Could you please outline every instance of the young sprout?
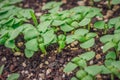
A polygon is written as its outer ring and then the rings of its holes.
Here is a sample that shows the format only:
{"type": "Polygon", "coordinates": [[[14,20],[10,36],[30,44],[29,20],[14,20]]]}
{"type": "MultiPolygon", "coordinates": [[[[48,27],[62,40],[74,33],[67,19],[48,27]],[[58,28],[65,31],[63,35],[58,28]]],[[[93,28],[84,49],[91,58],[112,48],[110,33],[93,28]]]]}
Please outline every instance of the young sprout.
{"type": "Polygon", "coordinates": [[[37,25],[38,27],[38,22],[36,17],[33,11],[30,11],[31,16],[33,21],[36,27],[37,25]]]}
{"type": "Polygon", "coordinates": [[[66,44],[65,39],[66,41],[66,36],[62,34],[58,36],[58,43],[59,45],[58,52],[62,52],[60,51],[65,48],[66,44]]]}
{"type": "Polygon", "coordinates": [[[44,43],[44,42],[43,38],[40,38],[39,41],[39,47],[43,54],[44,52],[45,56],[47,54],[46,47],[44,43]]]}
{"type": "Polygon", "coordinates": [[[96,23],[95,21],[94,27],[98,29],[103,29],[104,30],[104,34],[106,34],[109,28],[107,24],[103,21],[97,21],[96,23]]]}

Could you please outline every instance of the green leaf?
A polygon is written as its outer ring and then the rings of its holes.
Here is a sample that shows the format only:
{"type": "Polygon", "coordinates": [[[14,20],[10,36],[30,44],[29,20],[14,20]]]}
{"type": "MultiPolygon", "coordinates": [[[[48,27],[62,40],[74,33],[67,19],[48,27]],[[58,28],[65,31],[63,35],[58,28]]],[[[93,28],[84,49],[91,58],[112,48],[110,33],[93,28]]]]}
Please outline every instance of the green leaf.
{"type": "Polygon", "coordinates": [[[79,57],[85,60],[87,60],[87,61],[92,59],[93,57],[94,59],[95,53],[96,52],[91,51],[90,52],[86,52],[80,55],[79,57]]]}
{"type": "Polygon", "coordinates": [[[115,60],[116,58],[116,53],[112,51],[108,52],[108,53],[105,57],[106,59],[110,59],[115,60]]]}
{"type": "Polygon", "coordinates": [[[78,66],[82,67],[83,68],[87,66],[87,65],[86,61],[81,59],[81,60],[77,62],[78,66]]]}
{"type": "Polygon", "coordinates": [[[2,75],[4,69],[4,65],[0,66],[0,75],[2,75]]]}
{"type": "Polygon", "coordinates": [[[93,0],[96,2],[102,1],[100,0],[93,0]]]}
{"type": "Polygon", "coordinates": [[[116,44],[119,40],[120,42],[120,37],[118,36],[120,36],[119,32],[118,34],[114,34],[113,40],[116,44]]]}
{"type": "Polygon", "coordinates": [[[60,29],[65,32],[68,32],[73,30],[75,28],[67,24],[64,24],[60,26],[60,29]]]}
{"type": "Polygon", "coordinates": [[[94,38],[90,38],[92,39],[86,41],[86,42],[80,44],[80,47],[85,48],[89,48],[93,46],[95,42],[94,38]]]}
{"type": "Polygon", "coordinates": [[[19,27],[13,31],[10,35],[9,41],[10,40],[14,40],[17,36],[18,38],[18,36],[22,31],[24,28],[25,27],[19,27]]]}
{"type": "Polygon", "coordinates": [[[5,43],[5,45],[6,47],[14,49],[16,46],[15,45],[15,41],[14,40],[10,40],[8,39],[5,43]]]}
{"type": "Polygon", "coordinates": [[[80,80],[88,74],[83,70],[79,70],[78,72],[77,70],[76,77],[80,79],[78,80],[80,80]]]}
{"type": "Polygon", "coordinates": [[[104,43],[111,41],[113,39],[113,35],[105,35],[101,37],[100,40],[103,44],[104,43]]]}
{"type": "Polygon", "coordinates": [[[115,60],[110,60],[112,59],[108,60],[105,60],[105,66],[108,66],[106,67],[111,66],[111,63],[115,60]]]}
{"type": "Polygon", "coordinates": [[[97,21],[94,25],[95,28],[100,29],[105,29],[105,22],[103,21],[97,21]]]}
{"type": "Polygon", "coordinates": [[[10,74],[10,76],[6,79],[9,80],[17,80],[20,76],[21,75],[17,73],[14,73],[10,74]]]}
{"type": "Polygon", "coordinates": [[[103,53],[104,53],[115,46],[116,44],[110,41],[111,42],[106,43],[103,47],[103,53]]]}
{"type": "Polygon", "coordinates": [[[37,26],[39,31],[45,33],[43,32],[47,32],[46,31],[50,25],[51,23],[51,21],[46,21],[41,23],[37,26]]]}
{"type": "Polygon", "coordinates": [[[72,77],[71,80],[78,80],[76,77],[72,77]]]}
{"type": "Polygon", "coordinates": [[[74,34],[79,36],[82,35],[83,36],[89,32],[87,29],[77,29],[74,33],[74,34]]]}
{"type": "Polygon", "coordinates": [[[32,39],[28,41],[25,43],[25,45],[28,50],[37,51],[38,49],[38,44],[37,39],[32,39]]]}
{"type": "Polygon", "coordinates": [[[87,39],[93,38],[94,37],[98,35],[95,33],[88,33],[86,36],[87,39]]]}
{"type": "Polygon", "coordinates": [[[103,65],[101,67],[102,71],[101,74],[110,74],[111,72],[108,68],[103,65]]]}
{"type": "Polygon", "coordinates": [[[71,27],[72,26],[76,28],[80,27],[79,26],[79,23],[76,21],[75,21],[71,23],[71,27]]]}
{"type": "Polygon", "coordinates": [[[71,60],[71,61],[75,63],[81,60],[81,58],[80,57],[76,57],[71,60]]]}
{"type": "Polygon", "coordinates": [[[117,50],[120,51],[120,43],[119,41],[117,50]]]}
{"type": "Polygon", "coordinates": [[[111,63],[111,65],[120,70],[120,61],[115,61],[111,63]]]}
{"type": "Polygon", "coordinates": [[[111,3],[115,5],[116,4],[120,4],[120,0],[112,0],[112,2],[111,3]]]}
{"type": "Polygon", "coordinates": [[[33,51],[26,49],[25,50],[25,55],[27,58],[31,58],[34,54],[34,51],[33,51]]]}
{"type": "Polygon", "coordinates": [[[84,18],[79,24],[79,26],[85,26],[89,24],[91,20],[92,19],[86,18],[84,18]]]}
{"type": "Polygon", "coordinates": [[[102,70],[100,66],[96,65],[92,65],[92,66],[85,67],[85,71],[89,73],[88,74],[92,75],[93,76],[97,75],[98,73],[99,75],[102,70]]]}
{"type": "Polygon", "coordinates": [[[62,2],[58,2],[53,1],[46,3],[42,8],[42,10],[51,9],[53,9],[54,8],[62,5],[62,2]]]}
{"type": "Polygon", "coordinates": [[[80,80],[93,80],[93,77],[89,75],[86,76],[82,79],[80,80]]]}
{"type": "Polygon", "coordinates": [[[64,71],[65,72],[72,72],[76,67],[77,69],[77,65],[71,62],[70,62],[65,66],[64,71]]]}
{"type": "Polygon", "coordinates": [[[34,38],[35,38],[39,35],[38,31],[34,28],[29,28],[31,29],[26,29],[24,32],[24,39],[27,40],[34,38]]]}
{"type": "Polygon", "coordinates": [[[64,21],[59,20],[55,20],[52,22],[52,26],[57,26],[57,27],[65,23],[64,21]]]}
{"type": "Polygon", "coordinates": [[[49,45],[56,37],[56,35],[55,35],[53,30],[52,29],[48,31],[41,36],[45,39],[44,40],[45,45],[49,45]]]}

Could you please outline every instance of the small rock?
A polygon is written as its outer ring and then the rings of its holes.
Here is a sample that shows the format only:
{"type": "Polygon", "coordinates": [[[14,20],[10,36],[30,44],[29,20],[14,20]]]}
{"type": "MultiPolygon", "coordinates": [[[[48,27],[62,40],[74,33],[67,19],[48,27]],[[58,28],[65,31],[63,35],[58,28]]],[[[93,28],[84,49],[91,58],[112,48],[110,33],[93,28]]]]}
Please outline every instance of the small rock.
{"type": "Polygon", "coordinates": [[[28,71],[24,71],[25,75],[26,74],[30,73],[28,71]]]}
{"type": "Polygon", "coordinates": [[[80,6],[84,6],[85,4],[85,2],[83,1],[79,1],[76,3],[80,6]]]}
{"type": "Polygon", "coordinates": [[[103,18],[98,16],[96,18],[99,20],[103,20],[103,18]]]}
{"type": "Polygon", "coordinates": [[[42,78],[39,78],[39,80],[42,80],[42,78]]]}
{"type": "Polygon", "coordinates": [[[33,80],[38,80],[34,78],[33,80]]]}
{"type": "Polygon", "coordinates": [[[43,13],[38,13],[40,12],[36,13],[35,12],[36,16],[40,17],[42,14],[43,13]]]}
{"type": "Polygon", "coordinates": [[[2,61],[6,61],[6,57],[4,57],[0,60],[2,61]]]}
{"type": "Polygon", "coordinates": [[[89,63],[91,66],[93,64],[93,60],[92,59],[89,63]]]}
{"type": "Polygon", "coordinates": [[[115,12],[116,11],[120,8],[120,6],[119,5],[115,5],[112,10],[115,12]]]}
{"type": "Polygon", "coordinates": [[[19,42],[17,43],[18,47],[22,47],[24,43],[23,42],[19,42]]]}
{"type": "Polygon", "coordinates": [[[78,50],[78,48],[71,48],[71,50],[76,51],[74,50],[78,50]]]}
{"type": "Polygon", "coordinates": [[[100,59],[101,57],[100,53],[99,55],[98,53],[96,56],[96,59],[100,59]]]}
{"type": "Polygon", "coordinates": [[[19,52],[16,52],[15,51],[14,56],[19,56],[23,53],[19,52]]]}
{"type": "Polygon", "coordinates": [[[96,79],[101,79],[102,78],[100,74],[99,73],[96,77],[98,78],[96,79]]]}
{"type": "Polygon", "coordinates": [[[45,79],[45,77],[44,73],[39,73],[40,78],[45,79]]]}
{"type": "Polygon", "coordinates": [[[26,67],[27,66],[24,61],[22,64],[23,67],[26,67]]]}
{"type": "Polygon", "coordinates": [[[48,61],[44,61],[46,62],[44,63],[48,65],[50,63],[48,61]]]}
{"type": "Polygon", "coordinates": [[[42,62],[39,66],[41,69],[43,67],[43,63],[42,62]]]}
{"type": "Polygon", "coordinates": [[[52,70],[51,69],[47,69],[46,74],[46,75],[50,74],[52,70]]]}
{"type": "Polygon", "coordinates": [[[65,74],[63,74],[62,77],[65,78],[65,74]]]}

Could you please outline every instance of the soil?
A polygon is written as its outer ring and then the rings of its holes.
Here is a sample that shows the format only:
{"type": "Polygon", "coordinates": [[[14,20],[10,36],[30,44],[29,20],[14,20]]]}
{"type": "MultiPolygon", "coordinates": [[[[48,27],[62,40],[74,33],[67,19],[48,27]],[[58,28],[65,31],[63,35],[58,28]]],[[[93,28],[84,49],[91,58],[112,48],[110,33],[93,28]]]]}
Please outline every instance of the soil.
{"type": "MultiPolygon", "coordinates": [[[[5,66],[5,68],[2,75],[0,76],[0,80],[6,80],[7,76],[12,73],[20,73],[21,75],[19,79],[20,80],[70,80],[70,78],[75,74],[74,72],[69,74],[64,73],[63,70],[64,66],[74,57],[77,56],[86,51],[86,50],[80,48],[78,42],[74,43],[71,44],[66,46],[66,48],[60,53],[57,52],[58,45],[57,44],[53,44],[53,45],[48,47],[47,49],[48,53],[49,54],[43,57],[41,52],[36,52],[34,56],[33,57],[29,59],[25,58],[24,54],[22,53],[21,52],[21,56],[15,56],[13,51],[1,45],[0,46],[0,65],[4,64],[5,66]]],[[[102,30],[97,30],[91,29],[91,31],[99,33],[98,34],[98,35],[95,39],[96,44],[90,49],[96,52],[96,55],[94,59],[88,62],[88,65],[97,64],[103,64],[104,60],[105,54],[102,53],[102,51],[101,47],[103,46],[101,42],[99,41],[99,37],[103,35],[102,30]]],[[[18,4],[20,6],[24,8],[31,8],[35,10],[36,14],[38,17],[46,12],[47,11],[42,11],[41,8],[45,3],[50,1],[52,0],[24,0],[22,3],[18,4]]],[[[120,7],[116,10],[115,11],[111,10],[112,14],[110,15],[107,14],[109,10],[108,9],[105,3],[106,0],[104,0],[98,3],[95,3],[95,7],[97,7],[101,8],[102,12],[104,15],[104,20],[106,21],[110,18],[117,17],[115,16],[120,16],[120,7]]],[[[61,0],[65,3],[62,6],[63,9],[69,9],[79,5],[82,5],[79,0],[61,0]]],[[[96,80],[110,80],[110,76],[108,75],[97,75],[96,78],[96,80]]],[[[20,42],[24,42],[24,41],[21,36],[17,38],[17,40],[16,44],[20,42]]],[[[82,0],[85,1],[84,4],[84,5],[89,6],[90,6],[90,1],[86,0],[82,0]]],[[[112,29],[107,32],[107,33],[112,34],[114,29],[112,29]]],[[[92,22],[96,21],[99,18],[94,18],[92,22]]],[[[24,46],[22,46],[21,49],[24,49],[24,46]]],[[[62,1],[60,0],[55,0],[58,1],[62,1]]],[[[115,7],[113,6],[112,6],[113,8],[115,7]]],[[[118,78],[114,79],[117,80],[117,79],[118,78]]]]}

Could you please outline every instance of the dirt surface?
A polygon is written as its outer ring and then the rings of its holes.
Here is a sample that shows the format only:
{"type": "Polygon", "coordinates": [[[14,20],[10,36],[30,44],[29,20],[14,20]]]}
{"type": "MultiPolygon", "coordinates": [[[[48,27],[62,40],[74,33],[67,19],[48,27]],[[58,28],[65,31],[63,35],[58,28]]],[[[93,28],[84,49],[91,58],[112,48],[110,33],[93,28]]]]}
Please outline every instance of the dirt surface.
{"type": "MultiPolygon", "coordinates": [[[[0,80],[5,80],[10,73],[12,73],[16,72],[21,74],[19,80],[70,80],[70,78],[74,75],[75,75],[74,73],[66,74],[63,71],[64,66],[74,57],[81,54],[82,53],[89,50],[85,50],[80,48],[78,43],[77,41],[67,46],[61,53],[57,53],[57,49],[58,45],[54,44],[53,45],[48,47],[47,49],[48,53],[49,54],[44,57],[43,58],[41,52],[36,52],[34,56],[33,57],[29,59],[25,58],[24,54],[22,53],[21,52],[21,56],[15,56],[13,52],[9,49],[4,47],[5,46],[0,45],[0,65],[5,64],[5,68],[2,76],[0,76],[0,80]]],[[[94,39],[96,40],[95,43],[96,43],[90,50],[92,50],[96,52],[96,55],[94,59],[88,62],[89,65],[96,64],[103,64],[105,54],[102,53],[102,48],[101,50],[102,44],[99,40],[99,37],[103,35],[102,30],[97,31],[92,29],[90,30],[93,32],[99,33],[98,34],[98,36],[94,39]]],[[[23,2],[18,5],[24,8],[31,8],[35,10],[36,14],[38,17],[39,19],[39,16],[45,13],[45,11],[42,11],[41,8],[48,0],[24,0],[23,2]]],[[[112,6],[112,10],[108,10],[107,6],[106,8],[105,0],[104,0],[99,3],[95,3],[95,7],[100,7],[103,12],[102,12],[104,15],[104,20],[106,21],[110,18],[118,16],[120,16],[120,9],[119,5],[115,6],[112,6]],[[118,9],[116,8],[119,7],[118,9]]],[[[64,3],[62,6],[63,9],[69,9],[76,6],[80,5],[84,5],[89,6],[91,5],[88,0],[83,0],[83,2],[81,2],[78,0],[62,0],[64,3]]],[[[96,80],[110,80],[110,76],[108,75],[97,75],[96,78],[96,80]]],[[[18,39],[16,43],[20,42],[24,42],[25,41],[20,38],[16,38],[18,39]]],[[[112,34],[114,29],[112,29],[107,32],[107,33],[112,34]]],[[[100,18],[94,18],[92,22],[96,21],[96,20],[100,18]]],[[[56,0],[56,1],[60,1],[61,0],[56,0]]],[[[21,48],[24,49],[24,46],[21,48]]],[[[115,80],[117,80],[116,78],[115,80]]]]}

